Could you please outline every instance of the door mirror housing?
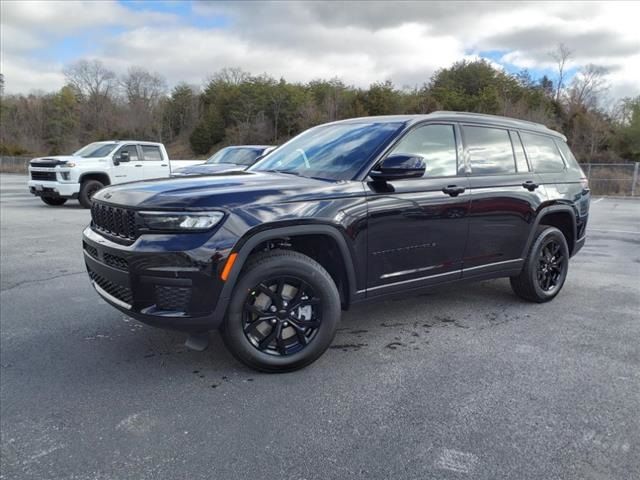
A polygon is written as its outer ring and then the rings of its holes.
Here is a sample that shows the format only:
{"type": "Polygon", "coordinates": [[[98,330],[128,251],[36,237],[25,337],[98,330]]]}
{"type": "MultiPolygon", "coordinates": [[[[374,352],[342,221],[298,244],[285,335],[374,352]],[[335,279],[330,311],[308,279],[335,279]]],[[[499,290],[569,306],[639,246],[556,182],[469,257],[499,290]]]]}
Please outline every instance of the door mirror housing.
{"type": "Polygon", "coordinates": [[[129,153],[127,150],[124,150],[113,156],[113,162],[116,166],[123,162],[130,162],[129,153]]]}
{"type": "Polygon", "coordinates": [[[426,170],[425,160],[420,155],[402,154],[394,154],[387,157],[372,170],[368,175],[375,181],[387,181],[422,177],[426,170]]]}

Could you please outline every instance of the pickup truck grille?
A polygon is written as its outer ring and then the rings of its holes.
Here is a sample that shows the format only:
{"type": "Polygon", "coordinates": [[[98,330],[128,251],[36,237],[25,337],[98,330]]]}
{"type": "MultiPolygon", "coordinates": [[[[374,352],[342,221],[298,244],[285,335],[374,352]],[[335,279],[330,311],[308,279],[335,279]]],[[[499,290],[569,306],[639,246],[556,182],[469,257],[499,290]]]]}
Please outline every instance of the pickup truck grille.
{"type": "Polygon", "coordinates": [[[95,229],[108,235],[125,239],[132,241],[136,239],[136,231],[135,212],[131,210],[111,206],[93,202],[91,209],[92,221],[92,225],[95,229]]]}
{"type": "Polygon", "coordinates": [[[55,171],[50,172],[42,171],[31,171],[31,176],[32,180],[51,181],[55,181],[57,180],[55,171]]]}

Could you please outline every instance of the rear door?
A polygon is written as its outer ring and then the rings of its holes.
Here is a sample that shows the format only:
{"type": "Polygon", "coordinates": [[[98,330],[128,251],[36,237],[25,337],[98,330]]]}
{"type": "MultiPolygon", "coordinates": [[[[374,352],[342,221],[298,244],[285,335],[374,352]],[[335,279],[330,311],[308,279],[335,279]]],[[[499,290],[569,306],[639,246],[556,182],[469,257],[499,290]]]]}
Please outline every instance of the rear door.
{"type": "Polygon", "coordinates": [[[426,164],[426,173],[420,178],[366,183],[368,210],[368,265],[367,296],[374,296],[457,279],[461,276],[462,258],[467,238],[468,220],[467,216],[470,200],[457,130],[454,124],[420,124],[408,132],[391,150],[389,154],[405,153],[423,156],[426,164]]]}
{"type": "Polygon", "coordinates": [[[112,184],[143,180],[143,163],[136,144],[125,144],[116,150],[116,151],[113,155],[113,160],[119,160],[123,152],[128,153],[128,161],[121,161],[117,166],[114,161],[113,173],[110,175],[112,184]]]}
{"type": "Polygon", "coordinates": [[[144,179],[163,178],[169,177],[170,171],[169,166],[169,162],[159,145],[144,144],[140,145],[144,168],[144,179]]]}
{"type": "Polygon", "coordinates": [[[464,256],[464,278],[486,273],[517,268],[522,264],[522,251],[532,227],[537,208],[547,198],[544,189],[539,187],[540,181],[529,167],[518,133],[514,130],[491,126],[465,124],[461,126],[465,152],[470,168],[469,183],[471,191],[471,201],[469,219],[469,240],[464,256]]]}

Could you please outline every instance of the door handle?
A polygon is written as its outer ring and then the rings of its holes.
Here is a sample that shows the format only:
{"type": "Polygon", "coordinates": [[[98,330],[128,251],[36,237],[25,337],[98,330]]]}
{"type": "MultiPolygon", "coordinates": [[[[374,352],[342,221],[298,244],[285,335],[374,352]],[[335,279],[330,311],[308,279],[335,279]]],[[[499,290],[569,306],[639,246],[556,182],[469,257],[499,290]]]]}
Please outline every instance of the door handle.
{"type": "Polygon", "coordinates": [[[449,195],[453,197],[455,197],[465,191],[465,187],[454,185],[448,185],[442,189],[442,192],[449,195]]]}
{"type": "Polygon", "coordinates": [[[539,184],[538,184],[531,180],[528,180],[522,183],[522,185],[523,187],[532,192],[539,187],[539,184]]]}
{"type": "Polygon", "coordinates": [[[144,165],[140,164],[136,164],[135,167],[141,167],[144,165]]]}
{"type": "Polygon", "coordinates": [[[161,164],[160,166],[164,167],[168,166],[168,164],[161,164]]]}

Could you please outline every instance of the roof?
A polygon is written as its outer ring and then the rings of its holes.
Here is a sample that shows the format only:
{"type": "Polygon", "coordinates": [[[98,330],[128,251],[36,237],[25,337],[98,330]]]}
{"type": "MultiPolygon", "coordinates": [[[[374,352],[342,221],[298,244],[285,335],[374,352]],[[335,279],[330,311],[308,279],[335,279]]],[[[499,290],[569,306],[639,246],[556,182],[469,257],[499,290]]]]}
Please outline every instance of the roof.
{"type": "Polygon", "coordinates": [[[396,122],[404,122],[410,125],[424,121],[451,121],[467,123],[480,123],[488,125],[527,130],[559,137],[566,141],[566,137],[560,133],[541,124],[524,120],[501,116],[485,114],[465,112],[441,111],[437,111],[429,114],[396,115],[363,117],[344,120],[340,121],[346,123],[368,121],[379,123],[396,122]]]}

